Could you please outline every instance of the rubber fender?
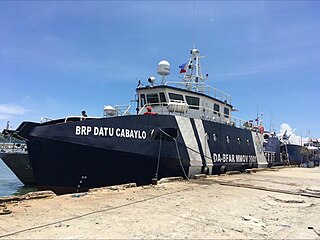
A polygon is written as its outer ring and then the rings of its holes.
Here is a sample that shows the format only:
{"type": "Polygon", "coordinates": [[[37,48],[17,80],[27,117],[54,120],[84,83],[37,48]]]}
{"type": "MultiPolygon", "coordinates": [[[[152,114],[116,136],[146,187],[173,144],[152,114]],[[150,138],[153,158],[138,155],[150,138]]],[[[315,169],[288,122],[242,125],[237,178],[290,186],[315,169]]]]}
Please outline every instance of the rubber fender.
{"type": "Polygon", "coordinates": [[[227,166],[224,165],[220,167],[220,173],[223,174],[227,172],[227,166]]]}
{"type": "Polygon", "coordinates": [[[202,172],[204,174],[209,175],[209,168],[206,166],[204,166],[202,172]]]}

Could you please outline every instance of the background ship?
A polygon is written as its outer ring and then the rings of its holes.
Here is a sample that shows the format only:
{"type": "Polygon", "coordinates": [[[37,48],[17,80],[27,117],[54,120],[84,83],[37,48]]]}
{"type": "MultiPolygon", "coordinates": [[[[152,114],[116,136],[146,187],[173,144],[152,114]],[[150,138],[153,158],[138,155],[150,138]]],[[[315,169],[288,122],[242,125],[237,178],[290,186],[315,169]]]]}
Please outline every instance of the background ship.
{"type": "Polygon", "coordinates": [[[314,139],[314,140],[310,138],[308,142],[303,145],[308,149],[310,156],[310,160],[311,158],[314,162],[315,167],[316,166],[319,166],[320,162],[320,141],[319,143],[318,139],[314,139]]]}
{"type": "Polygon", "coordinates": [[[0,157],[2,160],[10,169],[24,185],[31,185],[35,184],[34,174],[28,155],[27,144],[19,139],[14,138],[11,134],[15,131],[10,131],[6,129],[3,132],[3,136],[9,141],[1,143],[0,148],[0,157]]]}
{"type": "Polygon", "coordinates": [[[311,157],[310,152],[304,145],[294,144],[289,141],[291,135],[287,135],[287,131],[285,131],[281,139],[282,144],[280,146],[281,157],[290,164],[295,165],[304,166],[302,165],[314,166],[314,163],[312,158],[311,157]]]}

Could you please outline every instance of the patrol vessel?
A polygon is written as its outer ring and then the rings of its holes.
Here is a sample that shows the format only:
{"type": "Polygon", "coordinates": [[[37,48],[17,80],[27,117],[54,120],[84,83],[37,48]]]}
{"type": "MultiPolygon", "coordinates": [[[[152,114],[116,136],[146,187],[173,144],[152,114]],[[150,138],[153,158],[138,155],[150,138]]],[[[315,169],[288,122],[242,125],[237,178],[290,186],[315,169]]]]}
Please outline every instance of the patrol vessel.
{"type": "Polygon", "coordinates": [[[280,149],[282,159],[289,163],[287,164],[302,166],[307,164],[308,165],[311,159],[310,160],[311,155],[307,147],[302,145],[302,142],[301,145],[293,143],[290,142],[290,138],[294,131],[291,134],[287,135],[287,129],[283,134],[281,138],[281,142],[280,149]]]}
{"type": "Polygon", "coordinates": [[[308,149],[310,156],[310,158],[314,161],[314,165],[317,166],[319,166],[320,160],[320,143],[318,139],[313,139],[309,138],[308,142],[303,145],[308,149]]]}
{"type": "Polygon", "coordinates": [[[149,85],[143,86],[140,82],[136,90],[136,114],[129,114],[129,107],[121,112],[119,107],[106,106],[104,110],[105,116],[100,118],[67,117],[62,119],[51,120],[42,123],[24,122],[18,127],[17,134],[26,139],[30,158],[34,171],[36,183],[39,189],[50,189],[58,193],[85,191],[90,188],[124,183],[135,182],[140,185],[150,183],[154,180],[164,177],[175,176],[182,176],[186,178],[192,178],[197,174],[207,174],[224,173],[230,170],[241,170],[254,167],[264,167],[268,165],[263,150],[263,135],[260,126],[247,125],[245,121],[235,118],[231,114],[234,109],[231,100],[231,96],[206,84],[208,75],[203,75],[200,63],[201,56],[198,49],[192,49],[189,61],[180,66],[182,81],[174,82],[167,82],[166,77],[170,72],[170,64],[164,60],[159,63],[157,71],[161,78],[161,82],[152,77],[148,79],[149,85]]]}

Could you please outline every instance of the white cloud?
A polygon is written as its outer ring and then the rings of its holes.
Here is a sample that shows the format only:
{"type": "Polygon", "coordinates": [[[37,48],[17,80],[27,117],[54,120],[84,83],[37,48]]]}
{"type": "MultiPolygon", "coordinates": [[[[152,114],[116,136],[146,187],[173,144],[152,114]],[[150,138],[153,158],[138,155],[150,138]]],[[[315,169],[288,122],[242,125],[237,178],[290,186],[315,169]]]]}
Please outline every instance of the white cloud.
{"type": "Polygon", "coordinates": [[[295,129],[292,129],[289,124],[285,123],[282,123],[280,126],[280,130],[278,134],[277,135],[278,137],[282,137],[285,132],[287,130],[286,135],[291,137],[289,137],[289,141],[291,144],[295,144],[300,145],[308,142],[308,138],[302,138],[302,137],[295,134],[295,129]]]}
{"type": "Polygon", "coordinates": [[[8,117],[10,115],[23,115],[29,110],[21,106],[13,104],[0,104],[0,118],[5,119],[2,117],[8,117]]]}

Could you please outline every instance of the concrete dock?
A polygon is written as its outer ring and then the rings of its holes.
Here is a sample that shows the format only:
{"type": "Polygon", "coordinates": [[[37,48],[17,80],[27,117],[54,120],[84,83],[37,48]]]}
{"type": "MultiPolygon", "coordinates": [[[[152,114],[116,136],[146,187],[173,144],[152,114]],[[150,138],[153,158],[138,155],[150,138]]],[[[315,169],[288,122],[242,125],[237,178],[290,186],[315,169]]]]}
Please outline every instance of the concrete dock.
{"type": "Polygon", "coordinates": [[[314,168],[284,168],[241,174],[217,176],[211,176],[203,179],[176,181],[141,187],[117,187],[97,189],[84,194],[54,196],[42,199],[14,200],[1,206],[12,213],[0,215],[0,239],[131,239],[271,239],[320,239],[320,167],[314,168]]]}

